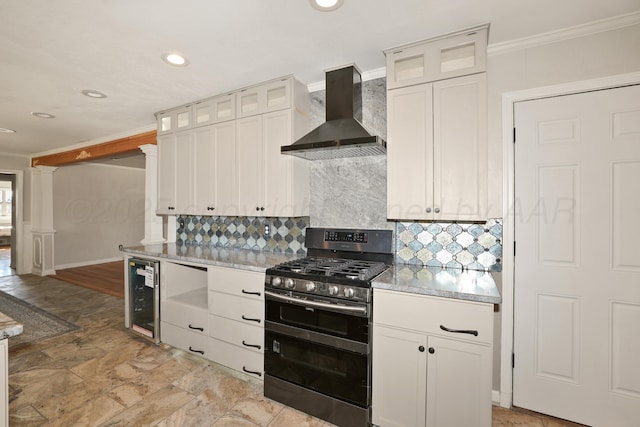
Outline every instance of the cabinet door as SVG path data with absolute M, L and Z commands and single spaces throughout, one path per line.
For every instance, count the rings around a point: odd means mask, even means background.
M 292 139 L 291 110 L 287 109 L 263 115 L 263 143 L 264 153 L 263 157 L 264 179 L 264 188 L 265 194 L 263 198 L 265 205 L 265 211 L 259 214 L 266 216 L 289 216 L 292 198 L 292 164 L 293 156 L 283 156 L 280 151 L 281 146 L 290 144 Z
M 427 335 L 373 324 L 373 341 L 375 350 L 372 357 L 372 420 L 375 425 L 387 427 L 409 427 L 425 425 L 425 412 L 427 372 L 426 350 L 427 340 Z M 475 425 L 471 423 L 462 425 Z
M 217 97 L 212 100 L 214 113 L 213 114 L 213 118 L 214 122 L 221 122 L 230 120 L 235 119 L 236 115 L 236 96 L 235 92 L 230 94 L 224 95 Z
M 194 130 L 193 148 L 194 168 L 195 175 L 194 182 L 194 200 L 196 207 L 194 214 L 207 215 L 214 215 L 216 207 L 216 182 L 215 151 L 214 126 L 211 125 Z
M 387 157 L 387 217 L 394 219 L 428 219 L 432 217 L 433 207 L 431 201 L 433 197 L 433 171 L 431 165 L 433 164 L 432 83 L 388 91 L 388 134 Z
M 206 100 L 195 103 L 192 107 L 193 123 L 193 127 L 205 126 L 213 123 L 215 118 L 214 104 L 213 100 Z
M 214 152 L 211 161 L 210 168 L 214 168 L 215 196 L 215 215 L 237 215 L 236 174 L 235 168 L 236 162 L 236 125 L 235 121 L 227 121 L 213 125 L 212 130 L 213 148 Z
M 157 141 L 158 149 L 158 193 L 157 214 L 175 214 L 176 201 L 175 198 L 175 186 L 176 164 L 175 152 L 176 142 L 174 135 L 169 135 L 158 137 Z
M 237 138 L 237 155 L 236 159 L 238 206 L 238 215 L 256 216 L 264 212 L 264 200 L 263 202 L 265 184 L 263 178 L 263 152 L 262 129 L 262 117 L 258 115 L 237 120 L 236 126 Z
M 488 35 L 488 25 L 481 26 L 416 43 L 395 48 L 385 51 L 387 66 L 387 88 L 391 89 L 481 72 L 486 71 L 486 51 Z
M 192 130 L 174 133 L 176 142 L 175 151 L 176 166 L 175 175 L 176 213 L 181 214 L 193 214 L 195 210 L 194 195 L 194 180 L 195 176 L 194 167 L 193 132 Z
M 263 89 L 265 93 L 264 97 L 265 101 L 264 112 L 268 112 L 291 108 L 292 84 L 293 82 L 291 78 L 286 78 L 281 80 L 269 83 L 264 85 Z
M 260 114 L 263 112 L 265 104 L 265 92 L 261 86 L 258 86 L 241 90 L 236 94 L 236 109 L 237 107 L 236 117 L 241 118 Z
M 429 336 L 428 341 L 427 364 L 427 405 L 426 414 L 428 427 L 452 427 L 467 426 L 490 427 L 492 422 L 492 403 L 491 399 L 492 379 L 492 354 L 490 346 L 469 343 L 437 337 Z
M 461 220 L 483 220 L 487 214 L 487 139 L 486 74 L 482 73 L 433 83 L 434 157 L 433 169 L 434 177 L 434 219 Z

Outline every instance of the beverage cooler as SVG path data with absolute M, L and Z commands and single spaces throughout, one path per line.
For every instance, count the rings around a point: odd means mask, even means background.
M 129 308 L 130 329 L 136 333 L 154 341 L 157 345 L 159 341 L 159 261 L 131 258 L 128 262 L 128 286 Z

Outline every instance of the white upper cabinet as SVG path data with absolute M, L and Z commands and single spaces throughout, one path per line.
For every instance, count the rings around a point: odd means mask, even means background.
M 233 120 L 202 127 L 194 130 L 194 139 L 193 160 L 195 177 L 194 181 L 193 202 L 194 206 L 193 215 L 229 215 L 235 213 L 235 186 L 234 171 L 235 149 L 236 145 L 235 138 L 235 132 L 236 126 Z
M 159 158 L 159 186 L 158 213 L 167 214 L 273 216 L 297 216 L 308 215 L 309 201 L 309 162 L 280 154 L 280 147 L 290 144 L 310 130 L 309 115 L 309 96 L 305 85 L 290 76 L 246 88 L 157 114 L 160 151 Z
M 173 134 L 165 135 L 158 138 L 158 199 L 157 214 L 165 214 L 190 213 L 193 209 L 193 131 L 186 131 Z
M 443 220 L 477 221 L 486 220 L 488 213 L 488 164 L 486 53 L 488 24 L 444 36 L 385 51 L 387 58 L 387 137 L 387 218 L 401 220 Z
M 255 86 L 243 89 L 237 92 L 237 116 L 238 118 L 261 114 L 288 108 L 292 107 L 292 92 L 293 78 L 283 78 Z
M 487 187 L 486 74 L 472 75 L 388 91 L 387 198 L 387 217 L 393 219 L 457 220 L 484 220 L 487 214 Z
M 228 94 L 219 96 L 209 99 L 197 102 L 192 106 L 192 110 L 194 125 L 196 127 L 232 120 L 235 118 L 235 105 L 236 97 L 235 93 Z
M 385 52 L 387 64 L 387 89 L 392 89 L 486 71 L 486 53 L 489 25 L 483 25 L 454 33 L 407 45 L 386 50 Z
M 166 134 L 191 128 L 192 124 L 192 109 L 190 105 L 181 107 L 162 112 L 156 114 L 158 126 L 157 134 L 160 135 Z

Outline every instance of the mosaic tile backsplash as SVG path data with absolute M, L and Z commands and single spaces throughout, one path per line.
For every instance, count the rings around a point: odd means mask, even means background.
M 474 270 L 501 271 L 502 241 L 502 219 L 490 219 L 486 223 L 478 224 L 446 223 L 396 223 L 396 262 L 400 263 L 450 268 L 462 268 Z
M 240 249 L 298 254 L 304 255 L 307 251 L 304 245 L 305 239 L 305 233 L 309 223 L 309 217 L 285 218 L 193 216 L 183 215 L 177 217 L 176 244 L 181 245 L 200 245 Z

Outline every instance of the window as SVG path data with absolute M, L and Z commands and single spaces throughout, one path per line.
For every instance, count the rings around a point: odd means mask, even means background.
M 12 194 L 11 190 L 4 189 L 0 189 L 0 216 L 11 216 Z

